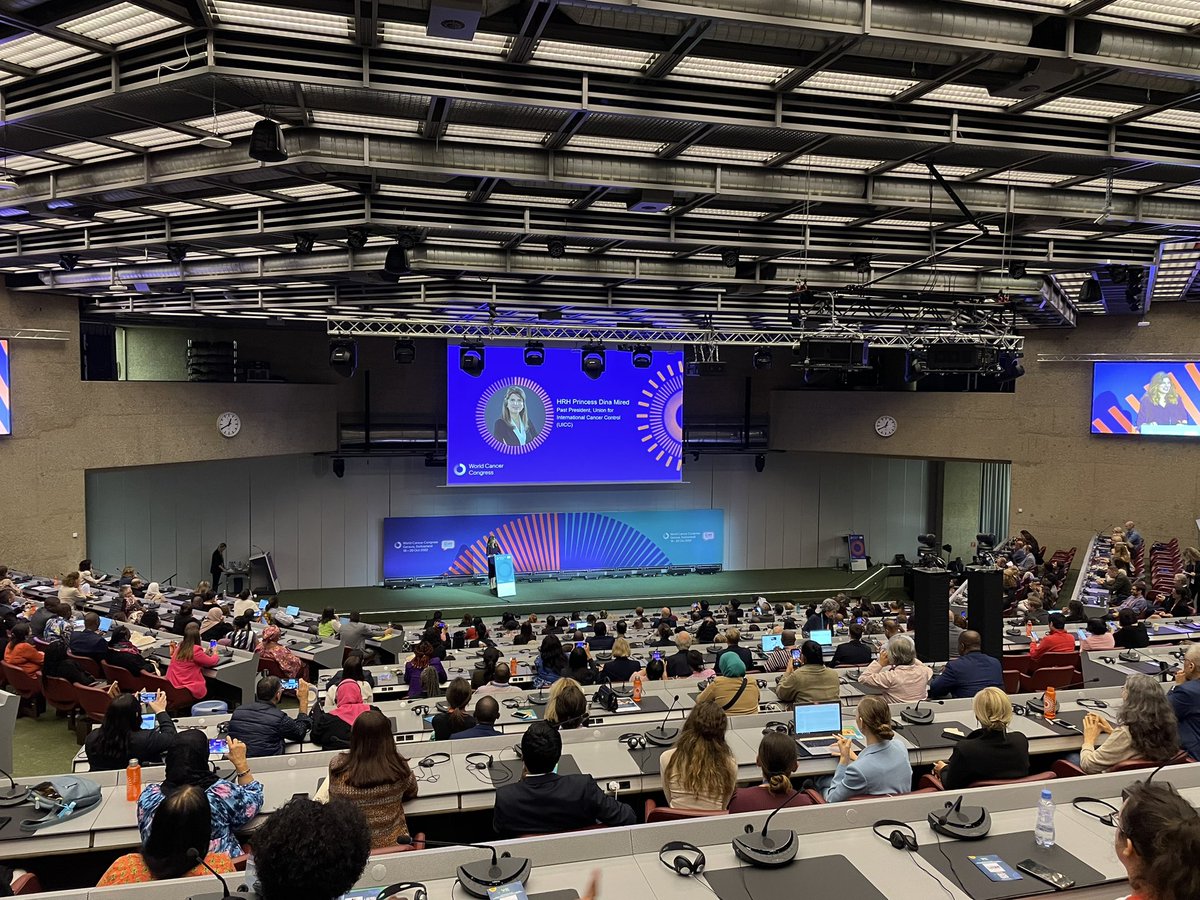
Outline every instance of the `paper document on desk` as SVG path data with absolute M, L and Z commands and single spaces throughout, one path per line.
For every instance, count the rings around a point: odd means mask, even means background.
M 640 706 L 631 699 L 623 699 L 619 698 L 615 712 L 617 713 L 640 712 Z
M 156 643 L 156 639 L 142 633 L 134 632 L 130 634 L 130 639 L 134 646 L 141 649 L 154 645 Z

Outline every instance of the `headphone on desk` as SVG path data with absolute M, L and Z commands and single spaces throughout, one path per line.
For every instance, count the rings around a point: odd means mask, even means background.
M 413 896 L 413 900 L 427 900 L 428 892 L 425 884 L 418 882 L 399 882 L 382 888 L 376 896 L 374 900 L 385 900 L 413 888 L 417 888 Z
M 515 698 L 503 698 L 501 702 L 504 708 L 511 710 L 515 710 L 521 708 L 522 703 L 523 702 Z
M 793 722 L 787 722 L 772 720 L 767 722 L 762 731 L 763 736 L 773 733 L 790 734 L 795 734 L 795 727 Z
M 410 712 L 419 716 L 426 716 L 429 712 L 429 707 L 426 705 L 418 705 L 411 707 Z
M 469 768 L 477 770 L 482 770 L 492 767 L 494 760 L 491 754 L 484 752 L 472 752 L 466 754 L 465 760 Z
M 663 845 L 659 851 L 659 860 L 678 875 L 682 877 L 698 876 L 704 872 L 706 863 L 706 856 L 700 848 L 690 843 L 682 841 L 672 841 Z M 669 861 L 664 856 L 674 851 L 681 851 L 692 854 L 690 858 L 681 853 Z
M 641 749 L 645 749 L 648 744 L 644 733 L 633 732 L 623 734 L 619 736 L 618 741 L 626 745 L 630 750 Z
M 884 819 L 875 822 L 872 826 L 872 830 L 875 835 L 886 840 L 897 850 L 905 850 L 909 852 L 917 852 L 919 848 L 915 830 L 910 824 L 896 820 Z M 885 835 L 878 830 L 884 826 L 895 826 L 891 832 Z

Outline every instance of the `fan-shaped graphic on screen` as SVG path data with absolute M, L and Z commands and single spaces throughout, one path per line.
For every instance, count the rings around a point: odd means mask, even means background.
M 560 560 L 560 515 L 551 513 L 519 515 L 490 529 L 496 536 L 502 552 L 512 555 L 516 572 L 555 571 L 562 568 Z M 445 574 L 480 574 L 488 572 L 486 546 L 488 534 L 484 533 L 461 549 Z
M 8 340 L 0 340 L 0 435 L 11 435 L 11 404 L 9 384 L 10 375 L 8 349 Z
M 858 535 L 851 535 L 848 541 L 848 551 L 850 559 L 866 559 L 865 542 L 862 536 Z
M 681 366 L 671 363 L 647 379 L 647 385 L 641 391 L 643 398 L 637 401 L 639 411 L 636 415 L 639 438 L 648 453 L 667 468 L 679 472 L 682 466 L 683 438 L 682 412 L 684 375 Z
M 559 515 L 563 521 L 561 546 L 564 567 L 568 569 L 621 568 L 670 565 L 670 561 L 666 554 L 642 532 L 623 522 L 602 513 L 565 513 Z
M 475 421 L 478 432 L 489 448 L 503 454 L 524 454 L 539 448 L 548 438 L 554 426 L 554 404 L 547 392 L 537 383 L 528 378 L 505 378 L 492 383 L 480 394 L 475 411 Z M 525 443 L 520 443 L 518 430 L 514 428 L 510 417 L 504 418 L 504 410 L 510 396 L 521 398 L 529 424 L 525 437 Z

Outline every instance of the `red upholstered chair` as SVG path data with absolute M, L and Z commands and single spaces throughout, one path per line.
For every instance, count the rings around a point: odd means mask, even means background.
M 1118 772 L 1157 768 L 1165 763 L 1138 758 L 1131 758 L 1115 765 L 1107 771 L 1112 772 Z M 1056 777 L 1061 778 L 1081 777 L 1087 774 L 1078 766 L 1065 760 L 1056 760 L 1052 767 Z M 1164 764 L 1170 766 L 1184 764 L 1195 761 L 1185 752 L 1181 751 Z
M 779 806 L 779 798 L 768 791 L 766 787 L 762 785 L 737 789 L 728 809 L 731 814 L 760 811 L 771 812 Z M 825 803 L 823 796 L 818 791 L 811 789 L 804 789 L 788 802 L 787 808 L 821 805 Z
M 278 662 L 270 658 L 258 657 L 257 671 L 261 674 L 272 675 L 285 681 L 288 677 Z
M 76 696 L 84 712 L 91 721 L 97 723 L 102 723 L 105 715 L 113 699 L 106 689 L 75 685 Z
M 175 687 L 164 677 L 154 675 L 150 673 L 143 673 L 141 677 L 142 689 L 148 692 L 161 690 L 166 693 L 169 711 L 189 712 L 196 700 L 189 690 Z
M 1026 652 L 1022 654 L 1008 655 L 1002 655 L 1002 669 L 1024 673 L 1028 672 L 1030 668 L 1030 658 Z
M 1052 771 L 1032 774 L 1021 778 L 988 780 L 982 780 L 974 782 L 968 785 L 969 788 L 976 788 L 1040 782 L 1053 780 L 1057 777 Z M 925 774 L 918 783 L 921 788 L 931 787 L 939 791 L 945 790 L 944 786 L 938 776 L 931 774 Z
M 48 704 L 59 712 L 66 713 L 68 718 L 68 727 L 73 729 L 76 711 L 80 708 L 74 684 L 66 679 L 43 676 L 41 681 L 43 694 Z
M 658 822 L 663 822 L 687 819 L 729 815 L 728 810 L 709 810 L 679 809 L 668 807 L 659 807 L 652 798 L 646 800 L 644 821 L 648 824 Z
M 100 679 L 104 677 L 99 663 L 94 659 L 90 657 L 77 655 L 68 651 L 68 658 L 73 661 L 85 672 L 95 678 Z
M 14 880 L 11 885 L 12 892 L 15 896 L 36 894 L 41 893 L 43 889 L 36 875 L 31 872 L 26 872 Z
M 1003 669 L 1002 673 L 1004 688 L 1005 692 L 1011 696 L 1020 692 L 1020 680 L 1022 676 L 1021 672 L 1013 670 Z
M 30 709 L 34 718 L 38 717 L 45 706 L 40 673 L 30 676 L 20 669 L 9 664 L 0 662 L 0 668 L 10 689 L 21 697 L 20 711 L 28 713 Z
M 426 837 L 424 833 L 418 833 L 411 836 L 413 841 L 409 844 L 400 844 L 373 849 L 370 853 L 371 856 L 383 856 L 392 854 L 422 850 L 426 848 Z
M 1079 671 L 1081 666 L 1080 655 L 1077 651 L 1068 653 L 1046 653 L 1035 662 L 1031 660 L 1029 670 L 1030 674 L 1039 669 L 1053 667 L 1069 667 Z
M 1020 676 L 1020 693 L 1036 693 L 1043 692 L 1048 687 L 1063 688 L 1077 683 L 1078 679 L 1075 669 L 1069 665 L 1060 667 L 1047 667 L 1039 668 L 1030 674 Z
M 140 676 L 136 676 L 128 669 L 122 666 L 111 664 L 107 662 L 101 662 L 101 669 L 106 680 L 117 683 L 123 693 L 139 693 L 143 688 L 143 683 Z
M 937 788 L 929 786 L 921 786 L 915 790 L 904 794 L 886 795 L 877 795 L 865 794 L 852 796 L 846 799 L 846 802 L 865 800 L 872 800 L 887 799 L 891 797 L 909 796 L 913 794 L 927 794 L 937 792 Z

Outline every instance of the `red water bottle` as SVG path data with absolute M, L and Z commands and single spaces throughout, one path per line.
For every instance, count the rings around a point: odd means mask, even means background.
M 1057 707 L 1056 689 L 1052 686 L 1047 688 L 1044 694 L 1044 718 L 1048 720 L 1052 720 L 1056 719 Z
M 131 759 L 127 767 L 126 772 L 127 785 L 126 796 L 127 801 L 135 802 L 139 799 L 141 791 L 141 768 L 138 759 Z
M 633 702 L 638 703 L 642 698 L 642 681 L 640 675 L 636 674 L 633 677 L 633 694 L 632 696 Z

